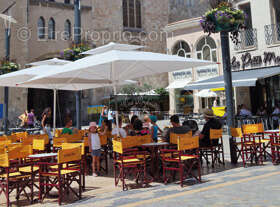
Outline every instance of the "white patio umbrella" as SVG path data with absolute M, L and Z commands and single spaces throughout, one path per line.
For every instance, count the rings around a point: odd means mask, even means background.
M 49 73 L 52 73 L 59 69 L 62 66 L 46 65 L 42 65 L 36 66 L 30 68 L 24 69 L 6 74 L 0 76 L 0 86 L 13 87 L 34 88 L 49 89 L 53 90 L 54 94 L 54 110 L 53 125 L 54 131 L 56 126 L 56 98 L 57 90 L 64 90 L 77 91 L 83 88 L 84 90 L 89 89 L 101 87 L 106 87 L 111 86 L 109 81 L 100 80 L 94 81 L 83 80 L 81 79 L 74 83 L 68 84 L 70 83 L 55 83 L 33 84 L 27 84 L 23 85 L 19 83 L 28 81 L 37 76 L 41 75 L 45 75 Z M 122 85 L 136 83 L 135 81 L 130 80 L 126 80 L 121 83 Z
M 87 55 L 94 55 L 102 53 L 113 50 L 125 51 L 129 51 L 136 50 L 142 48 L 144 48 L 144 46 L 137 45 L 121 44 L 112 42 L 108 44 L 103 46 L 83 52 L 82 54 Z
M 29 84 L 56 83 L 61 83 L 63 82 L 68 84 L 75 83 L 78 79 L 97 80 L 109 80 L 113 84 L 114 90 L 114 95 L 116 95 L 116 87 L 122 80 L 141 78 L 139 77 L 147 76 L 189 68 L 203 66 L 213 64 L 212 62 L 182 57 L 150 52 L 130 51 L 123 51 L 113 50 L 98 54 L 86 57 L 62 67 L 54 73 L 50 73 L 47 75 L 42 75 L 24 83 L 22 85 Z M 118 128 L 118 115 L 116 112 L 117 126 Z
M 46 65 L 64 65 L 72 62 L 73 61 L 69 61 L 56 58 L 52 58 L 52 59 L 45 60 L 36 62 L 34 62 L 26 64 L 27 65 L 35 66 Z
M 216 97 L 218 96 L 216 92 L 215 94 L 215 92 L 210 90 L 211 89 L 204 89 L 195 94 L 197 96 L 202 98 L 206 98 L 207 103 L 206 101 L 206 104 L 208 108 L 208 98 Z
M 204 89 L 195 94 L 196 96 L 206 98 L 217 97 L 217 93 L 214 93 L 216 92 L 209 90 L 211 89 Z

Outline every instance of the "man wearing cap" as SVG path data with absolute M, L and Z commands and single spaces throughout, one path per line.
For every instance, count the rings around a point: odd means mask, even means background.
M 189 132 L 191 130 L 189 126 L 181 126 L 180 124 L 179 117 L 177 115 L 173 115 L 172 117 L 171 115 L 170 121 L 173 127 L 169 129 L 167 133 L 165 138 L 163 139 L 167 142 L 170 142 L 170 133 L 181 134 L 185 134 Z
M 203 113 L 204 113 L 204 117 L 206 121 L 206 122 L 199 136 L 200 140 L 199 145 L 201 147 L 206 147 L 211 146 L 210 139 L 210 129 L 221 129 L 222 125 L 219 120 L 215 119 L 215 117 L 216 117 L 211 109 L 205 109 Z M 213 145 L 217 145 L 218 144 L 217 141 L 219 140 L 213 140 Z

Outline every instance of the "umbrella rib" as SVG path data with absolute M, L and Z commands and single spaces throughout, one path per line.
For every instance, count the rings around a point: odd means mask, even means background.
M 136 61 L 128 67 L 124 69 L 124 70 L 119 73 L 119 77 L 126 73 L 130 70 L 132 69 L 130 68 L 132 68 L 138 64 L 140 63 L 137 61 Z

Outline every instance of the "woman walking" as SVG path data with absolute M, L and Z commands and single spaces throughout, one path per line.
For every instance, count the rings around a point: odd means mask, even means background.
M 48 135 L 49 139 L 49 144 L 47 146 L 47 151 L 50 152 L 51 152 L 52 144 L 53 140 L 53 136 L 51 132 L 52 118 L 52 112 L 50 107 L 49 107 L 45 109 L 42 115 L 42 119 L 41 123 L 43 130 L 44 133 Z

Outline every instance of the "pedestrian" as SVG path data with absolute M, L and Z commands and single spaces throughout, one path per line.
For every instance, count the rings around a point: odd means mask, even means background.
M 30 113 L 27 114 L 27 125 L 29 128 L 33 128 L 34 126 L 34 122 L 35 124 L 36 118 L 34 113 L 34 109 L 32 109 L 31 108 Z
M 49 139 L 49 144 L 47 146 L 47 151 L 50 152 L 52 147 L 53 141 L 53 136 L 51 132 L 52 118 L 52 112 L 50 107 L 47 107 L 42 114 L 42 119 L 41 123 L 43 130 L 44 133 L 48 135 Z
M 20 127 L 24 127 L 23 128 L 27 126 L 27 122 L 28 112 L 26 109 L 23 114 L 22 114 L 18 117 L 21 121 Z
M 108 107 L 107 106 L 103 106 L 100 116 L 99 120 L 99 124 L 97 125 L 101 126 L 104 119 L 107 118 L 108 120 Z
M 245 104 L 242 104 L 241 107 L 240 112 L 240 116 L 247 117 L 251 117 L 252 115 L 251 111 L 248 110 Z
M 119 128 L 115 127 L 112 131 L 112 135 L 115 136 L 117 136 L 119 134 L 120 137 L 122 138 L 126 138 L 127 137 L 127 133 L 122 127 L 122 119 L 119 119 Z
M 92 175 L 95 177 L 97 177 L 100 171 L 100 163 L 101 149 L 100 138 L 97 132 L 97 127 L 96 122 L 91 122 L 89 128 L 88 141 L 89 139 L 89 150 L 91 154 L 92 158 Z
M 276 104 L 274 110 L 272 114 L 273 126 L 274 129 L 277 129 L 279 125 L 280 110 L 279 106 L 277 105 L 279 104 Z

